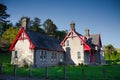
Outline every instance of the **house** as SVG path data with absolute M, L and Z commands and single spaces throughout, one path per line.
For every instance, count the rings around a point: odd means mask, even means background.
M 20 67 L 21 67 L 27 64 L 27 65 L 36 67 L 40 67 L 51 66 L 58 65 L 60 61 L 63 61 L 63 57 L 64 51 L 62 47 L 60 45 L 58 40 L 54 38 L 44 35 L 43 35 L 38 32 L 31 31 L 27 30 L 28 23 L 27 18 L 24 18 L 22 21 L 22 27 L 19 31 L 17 35 L 13 41 L 9 49 L 10 50 L 12 51 L 11 64 L 18 65 Z
M 55 38 L 40 34 L 41 33 L 27 30 L 28 24 L 29 24 L 27 20 L 28 20 L 27 18 L 23 18 L 22 23 L 22 27 L 19 31 L 17 35 L 13 41 L 9 49 L 10 50 L 12 51 L 11 64 L 14 64 L 19 66 L 20 67 L 26 65 L 26 64 L 30 66 L 38 67 L 53 66 L 57 65 L 61 62 L 63 62 L 66 64 L 78 65 L 82 63 L 85 64 L 90 64 L 92 63 L 101 64 L 105 63 L 104 56 L 104 54 L 102 50 L 102 43 L 101 39 L 100 34 L 90 34 L 89 29 L 86 28 L 85 31 L 85 35 L 82 35 L 77 32 L 76 33 L 75 27 L 75 23 L 73 22 L 71 22 L 70 26 L 70 30 L 69 32 L 60 44 L 59 45 L 59 41 L 56 39 Z
M 100 34 L 90 34 L 89 30 L 87 27 L 85 30 L 85 35 L 82 35 L 77 32 L 76 33 L 75 27 L 75 23 L 73 22 L 71 22 L 70 26 L 70 30 L 69 32 L 60 44 L 63 48 L 65 52 L 65 63 L 67 64 L 78 65 L 82 63 L 85 64 L 90 64 L 92 63 L 101 64 L 105 63 L 104 56 L 104 54 L 102 50 L 102 43 L 101 39 Z

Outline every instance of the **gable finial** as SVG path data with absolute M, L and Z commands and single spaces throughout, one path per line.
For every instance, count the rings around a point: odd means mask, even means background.
M 70 30 L 75 31 L 75 23 L 72 21 L 70 24 Z

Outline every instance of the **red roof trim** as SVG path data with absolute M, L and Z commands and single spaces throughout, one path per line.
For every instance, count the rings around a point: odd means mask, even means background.
M 82 45 L 83 43 L 84 47 L 84 50 L 90 50 L 91 49 L 80 36 L 78 36 L 72 29 L 63 40 L 60 44 L 62 46 L 64 46 L 65 42 L 65 41 L 70 35 L 70 34 L 74 33 L 79 39 Z
M 21 39 L 21 35 L 23 32 L 24 32 L 26 36 L 30 43 L 30 49 L 33 49 L 34 47 L 33 43 L 32 43 L 24 30 L 24 28 L 21 28 L 17 35 L 13 41 L 9 48 L 10 51 L 14 50 L 14 47 L 16 43 L 19 39 Z M 20 37 L 20 38 L 19 38 L 19 37 Z
M 60 44 L 62 46 L 63 46 L 66 40 L 70 35 L 72 32 L 73 31 L 70 31 L 63 40 Z
M 81 44 L 85 45 L 84 46 L 84 50 L 90 50 L 91 48 L 87 45 L 85 41 L 73 31 L 73 33 L 77 35 L 79 38 L 81 42 Z

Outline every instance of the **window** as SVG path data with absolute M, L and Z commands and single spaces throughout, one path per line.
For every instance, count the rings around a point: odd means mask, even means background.
M 15 51 L 14 58 L 18 58 L 18 54 L 17 51 Z
M 77 52 L 77 55 L 78 59 L 81 59 L 81 55 L 80 52 Z
M 40 51 L 40 61 L 46 61 L 47 57 L 47 52 L 45 51 Z
M 44 59 L 43 58 L 43 51 L 40 51 L 40 60 Z
M 56 61 L 57 57 L 57 53 L 55 53 L 53 52 L 51 56 L 51 61 Z
M 69 40 L 66 41 L 66 46 L 69 46 Z
M 46 50 L 43 55 L 43 61 L 46 61 L 47 57 L 47 55 Z

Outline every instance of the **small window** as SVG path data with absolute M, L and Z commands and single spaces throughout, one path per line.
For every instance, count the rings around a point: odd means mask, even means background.
M 40 59 L 44 58 L 43 57 L 43 51 L 41 51 L 40 54 Z
M 81 59 L 81 55 L 80 52 L 77 52 L 77 55 L 78 59 Z
M 46 61 L 47 57 L 47 55 L 46 50 L 43 55 L 43 61 Z
M 66 41 L 66 46 L 69 46 L 69 40 Z
M 18 58 L 18 54 L 17 51 L 15 51 L 14 58 Z

